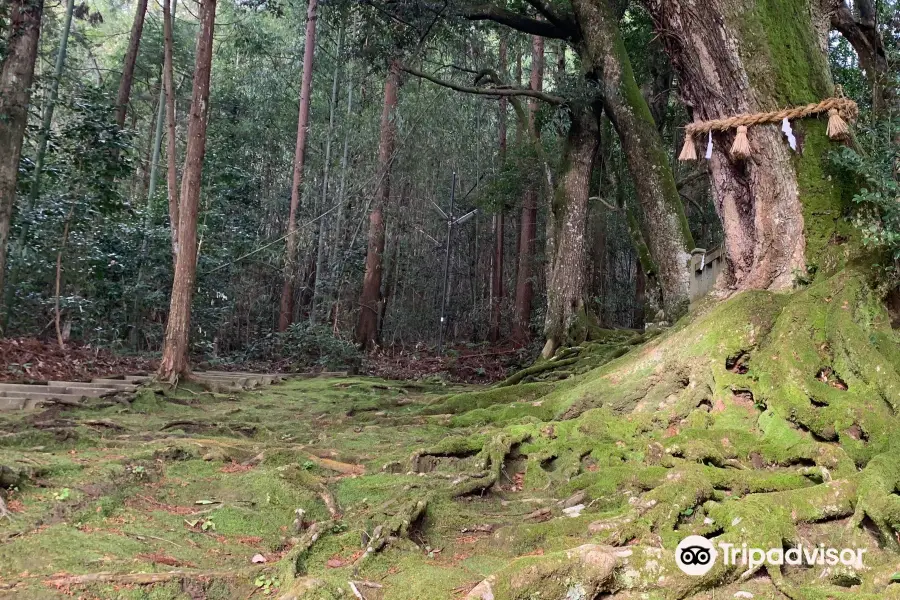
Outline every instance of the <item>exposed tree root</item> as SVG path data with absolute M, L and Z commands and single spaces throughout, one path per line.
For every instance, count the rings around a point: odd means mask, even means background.
M 103 572 L 80 575 L 64 575 L 52 577 L 45 580 L 45 584 L 56 587 L 62 587 L 76 585 L 87 585 L 99 583 L 114 583 L 126 585 L 150 585 L 180 579 L 236 579 L 247 578 L 260 569 L 258 568 L 241 571 L 201 571 L 179 570 L 157 573 L 117 573 Z
M 367 541 L 364 553 L 353 564 L 353 577 L 357 576 L 361 567 L 369 557 L 382 551 L 390 544 L 396 540 L 409 537 L 411 531 L 424 516 L 428 506 L 428 499 L 414 499 L 400 503 L 400 507 L 372 529 L 371 533 L 366 534 Z
M 5 518 L 11 520 L 13 519 L 12 514 L 8 510 L 4 500 L 2 496 L 0 496 L 0 520 Z
M 556 556 L 520 558 L 476 586 L 467 598 L 524 599 L 539 593 L 552 597 L 587 597 L 624 590 L 663 592 L 664 597 L 681 598 L 751 577 L 746 567 L 718 565 L 704 577 L 687 577 L 674 566 L 673 549 L 688 534 L 704 535 L 719 542 L 765 548 L 796 547 L 805 527 L 847 519 L 851 538 L 864 543 L 863 525 L 876 532 L 883 549 L 900 553 L 900 443 L 896 418 L 900 395 L 900 351 L 884 310 L 861 276 L 848 271 L 789 297 L 759 292 L 745 293 L 699 316 L 622 360 L 559 386 L 531 403 L 562 420 L 547 424 L 511 424 L 484 444 L 477 456 L 479 469 L 454 482 L 453 495 L 487 489 L 497 481 L 499 466 L 515 443 L 535 472 L 535 480 L 587 491 L 589 496 L 615 507 L 615 496 L 628 498 L 620 515 L 591 524 L 594 540 L 611 545 L 600 553 L 615 557 L 614 577 L 602 580 L 568 573 L 571 564 Z M 827 582 L 799 583 L 791 580 L 799 575 L 764 566 L 776 590 L 789 598 L 876 597 L 888 582 L 883 577 L 848 595 Z M 512 385 L 574 358 L 580 350 L 561 350 L 556 357 L 517 374 L 504 383 Z M 862 575 L 841 578 L 841 585 L 853 585 Z M 596 469 L 585 470 L 586 457 Z

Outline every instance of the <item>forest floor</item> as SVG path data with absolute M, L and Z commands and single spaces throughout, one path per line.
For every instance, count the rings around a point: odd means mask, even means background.
M 386 600 L 628 600 L 757 598 L 802 600 L 900 598 L 900 335 L 862 278 L 847 272 L 787 295 L 753 291 L 702 307 L 662 335 L 596 330 L 591 339 L 492 386 L 356 377 L 300 378 L 242 393 L 214 393 L 195 387 L 141 389 L 131 401 L 99 399 L 87 407 L 56 406 L 43 410 L 0 413 L 0 477 L 10 518 L 0 517 L 0 596 L 15 598 L 233 599 L 255 597 Z M 676 567 L 675 546 L 689 534 L 740 547 L 866 549 L 864 566 L 758 566 L 718 562 L 703 576 L 687 576 Z
M 432 379 L 457 383 L 491 383 L 504 379 L 509 373 L 528 363 L 540 348 L 531 349 L 517 345 L 457 344 L 448 346 L 444 352 L 438 355 L 436 348 L 420 344 L 410 347 L 399 345 L 382 349 L 363 358 L 361 371 L 367 374 L 389 379 L 406 380 Z M 68 343 L 65 348 L 60 348 L 56 341 L 45 341 L 34 338 L 0 338 L 0 382 L 88 381 L 93 378 L 129 373 L 154 372 L 158 365 L 158 354 L 120 354 L 104 348 Z M 305 372 L 310 370 L 309 366 L 288 359 L 247 361 L 240 357 L 194 357 L 194 363 L 200 368 L 275 373 Z M 318 366 L 317 370 L 334 370 Z

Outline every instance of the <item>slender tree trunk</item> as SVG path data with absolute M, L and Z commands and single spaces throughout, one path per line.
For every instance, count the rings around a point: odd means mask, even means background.
M 161 75 L 159 84 L 159 92 L 156 115 L 154 122 L 152 154 L 151 159 L 148 190 L 147 198 L 149 207 L 156 192 L 162 141 L 164 123 L 165 119 L 166 99 L 165 88 L 162 75 Z
M 59 84 L 64 68 L 74 6 L 74 0 L 67 0 L 54 69 L 54 74 L 43 103 L 43 111 L 33 178 L 27 204 L 22 214 L 30 215 L 39 196 L 41 179 L 51 125 L 57 97 Z M 12 314 L 15 297 L 14 292 L 14 287 L 18 279 L 17 271 L 12 271 L 7 284 L 6 297 L 6 312 L 4 316 L 4 326 Z M 14 254 L 19 258 L 23 254 L 29 231 L 28 220 L 25 220 L 19 232 L 14 249 Z
M 147 4 L 147 0 L 138 0 L 131 31 L 129 44 L 124 61 L 124 65 L 117 96 L 116 109 L 116 122 L 120 129 L 124 126 L 125 120 L 133 79 L 136 61 L 140 44 Z
M 296 222 L 303 182 L 306 143 L 309 126 L 310 97 L 313 72 L 313 62 L 315 47 L 317 0 L 308 0 L 303 69 L 299 106 L 298 124 L 287 236 L 283 286 L 281 298 L 279 321 L 279 331 L 285 331 L 293 320 L 294 283 L 297 276 L 297 241 Z
M 334 69 L 331 94 L 329 106 L 329 122 L 326 139 L 320 212 L 328 211 L 328 196 L 332 141 L 338 100 L 338 93 L 343 51 L 344 28 L 342 24 L 339 30 L 337 52 L 338 61 Z M 327 223 L 330 219 L 324 216 L 319 223 L 317 238 L 318 242 L 316 265 L 316 276 L 310 313 L 310 324 L 315 325 L 317 305 L 324 291 L 331 284 L 325 270 L 327 254 L 326 240 L 328 236 Z
M 27 120 L 27 112 L 35 66 L 43 5 L 43 0 L 11 0 L 7 45 L 0 73 L 0 291 L 3 291 L 8 242 L 15 196 L 19 163 Z
M 538 191 L 537 187 L 529 187 L 524 195 L 520 221 L 515 309 L 515 318 L 512 337 L 522 344 L 530 338 L 530 323 L 534 291 L 532 265 L 534 259 L 536 235 Z M 531 90 L 542 90 L 544 52 L 544 39 L 534 35 L 532 52 Z M 535 116 L 538 105 L 536 100 L 531 100 L 529 106 L 529 127 L 536 144 L 539 144 L 540 133 L 535 126 Z
M 156 189 L 165 115 L 165 103 L 166 99 L 162 71 L 160 76 L 156 115 L 154 125 L 147 198 L 141 234 L 141 242 L 136 280 L 133 308 L 131 319 L 131 328 L 129 334 L 129 343 L 133 349 L 138 349 L 142 316 L 142 288 L 149 249 L 149 238 L 148 233 L 152 223 L 153 213 L 153 199 L 156 193 Z
M 804 119 L 792 123 L 802 145 L 796 155 L 784 141 L 779 125 L 757 125 L 748 130 L 752 156 L 747 160 L 733 160 L 728 153 L 734 133 L 714 134 L 711 170 L 714 201 L 724 229 L 728 271 L 727 283 L 734 289 L 790 289 L 798 274 L 805 275 L 814 264 L 820 274 L 841 265 L 847 250 L 833 239 L 852 237 L 852 227 L 842 216 L 845 210 L 838 184 L 822 174 L 822 159 L 831 145 L 826 137 L 824 120 Z M 825 51 L 824 35 L 828 30 L 828 17 L 813 0 L 787 0 L 776 5 L 748 0 L 709 0 L 700 12 L 685 0 L 648 0 L 647 4 L 679 76 L 679 89 L 697 121 L 820 101 L 834 93 Z
M 179 247 L 179 209 L 176 137 L 176 101 L 175 97 L 173 56 L 174 48 L 173 31 L 177 0 L 172 0 L 170 9 L 170 0 L 163 0 L 164 26 L 164 86 L 166 101 L 167 139 L 167 185 L 169 214 L 173 259 L 173 263 L 177 262 Z
M 669 157 L 658 132 L 649 107 L 638 86 L 620 33 L 616 16 L 607 0 L 572 0 L 572 6 L 585 34 L 579 53 L 587 73 L 600 85 L 603 108 L 618 134 L 635 187 L 643 217 L 641 221 L 645 239 L 659 270 L 666 316 L 673 321 L 685 312 L 689 303 L 689 278 L 688 265 L 694 244 L 670 166 Z
M 182 183 L 178 226 L 180 247 L 176 260 L 169 314 L 161 361 L 158 373 L 160 379 L 175 383 L 179 378 L 190 374 L 188 351 L 191 307 L 197 266 L 197 219 L 201 187 L 202 167 L 205 153 L 216 0 L 200 0 L 200 27 L 196 49 L 196 64 L 193 79 L 193 92 L 188 124 L 188 138 Z
M 63 334 L 61 323 L 61 311 L 60 300 L 62 284 L 62 261 L 65 249 L 67 245 L 71 222 L 74 215 L 75 204 L 74 201 L 71 205 L 66 218 L 60 246 L 57 257 L 56 268 L 55 286 L 54 321 L 58 344 L 61 350 L 65 348 L 65 338 Z
M 390 65 L 385 85 L 379 149 L 379 163 L 380 181 L 370 207 L 368 239 L 365 273 L 359 304 L 360 309 L 355 332 L 355 340 L 362 348 L 371 349 L 377 344 L 379 305 L 381 300 L 382 260 L 385 243 L 385 231 L 383 210 L 390 196 L 391 172 L 395 140 L 395 113 L 400 82 L 400 70 L 398 61 L 393 61 Z
M 491 303 L 489 334 L 488 338 L 491 343 L 497 343 L 500 338 L 503 294 L 504 232 L 504 210 L 501 206 L 493 217 L 494 248 L 493 254 L 490 291 Z M 499 151 L 501 164 L 506 161 L 507 141 L 507 121 L 508 101 L 507 97 L 500 97 L 499 102 Z M 504 81 L 507 76 L 507 56 L 508 44 L 506 35 L 501 35 L 499 48 L 500 74 Z
M 580 308 L 584 311 L 585 233 L 591 174 L 600 140 L 596 118 L 587 107 L 575 107 L 571 112 L 571 123 L 564 150 L 562 174 L 550 208 L 548 229 L 547 308 L 544 331 L 547 340 L 541 354 L 546 358 L 552 357 L 558 347 L 568 340 L 570 328 Z
M 29 201 L 32 206 L 39 196 L 41 180 L 49 135 L 58 94 L 59 83 L 61 79 L 66 59 L 68 42 L 70 35 L 71 23 L 74 7 L 74 0 L 68 0 L 62 26 L 53 77 L 44 103 L 42 121 L 35 164 L 34 174 Z
M 330 284 L 328 293 L 329 297 L 329 302 L 333 305 L 330 311 L 336 314 L 336 305 L 343 276 L 344 259 L 343 250 L 345 238 L 344 234 L 345 216 L 347 211 L 346 190 L 346 180 L 349 160 L 350 122 L 352 118 L 353 101 L 352 61 L 348 69 L 347 84 L 347 106 L 346 121 L 344 125 L 344 131 L 343 150 L 340 168 L 341 172 L 336 203 L 337 205 L 332 246 Z

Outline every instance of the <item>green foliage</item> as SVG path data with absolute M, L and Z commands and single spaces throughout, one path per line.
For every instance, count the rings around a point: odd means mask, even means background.
M 328 369 L 350 368 L 358 365 L 360 358 L 359 351 L 352 343 L 334 336 L 331 330 L 324 326 L 312 326 L 305 322 L 292 324 L 285 332 L 269 334 L 249 346 L 243 354 L 244 358 L 252 360 L 290 360 L 292 368 L 324 367 Z
M 852 197 L 856 205 L 855 223 L 861 232 L 863 244 L 881 253 L 884 258 L 883 265 L 885 273 L 893 282 L 900 280 L 900 147 L 897 143 L 897 137 L 900 130 L 900 120 L 884 119 L 871 124 L 863 125 L 858 148 L 842 147 L 831 154 L 831 162 L 845 174 L 853 178 L 857 184 L 858 192 Z

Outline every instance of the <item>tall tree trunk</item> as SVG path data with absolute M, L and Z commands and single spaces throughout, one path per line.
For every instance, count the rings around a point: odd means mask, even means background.
M 343 276 L 344 258 L 343 254 L 345 217 L 347 211 L 346 190 L 346 185 L 349 157 L 349 145 L 351 129 L 350 123 L 353 113 L 353 88 L 352 61 L 348 67 L 347 84 L 347 106 L 346 121 L 344 125 L 344 132 L 343 149 L 340 167 L 341 172 L 336 203 L 337 205 L 330 261 L 332 266 L 330 276 L 329 303 L 334 305 L 338 299 L 339 292 Z M 335 307 L 333 306 L 328 310 L 335 313 Z
M 197 221 L 202 174 L 202 167 L 205 153 L 216 0 L 200 0 L 200 28 L 198 35 L 191 107 L 188 122 L 188 138 L 181 189 L 178 227 L 180 248 L 176 260 L 170 307 L 161 361 L 158 373 L 160 379 L 175 383 L 179 378 L 190 374 L 188 351 L 191 307 L 197 267 Z
M 534 289 L 532 278 L 532 270 L 535 251 L 538 191 L 537 186 L 532 186 L 524 193 L 520 222 L 518 254 L 518 263 L 515 304 L 515 318 L 513 330 L 513 338 L 520 343 L 527 341 L 530 337 L 530 322 Z M 544 49 L 544 39 L 534 35 L 532 49 L 531 89 L 538 91 L 542 90 Z M 536 100 L 531 100 L 529 106 L 529 127 L 536 144 L 539 144 L 540 133 L 535 126 L 535 116 L 538 105 Z
M 331 210 L 327 207 L 328 201 L 328 196 L 332 141 L 335 123 L 335 116 L 337 107 L 339 82 L 342 65 L 341 60 L 343 52 L 344 28 L 342 24 L 339 30 L 337 48 L 337 54 L 338 60 L 334 69 L 331 94 L 329 106 L 329 122 L 326 137 L 326 143 L 324 160 L 322 190 L 320 209 L 321 214 Z M 316 276 L 310 313 L 310 324 L 315 325 L 317 306 L 324 291 L 331 283 L 325 269 L 327 255 L 326 240 L 328 236 L 326 225 L 330 218 L 322 217 L 319 222 L 317 237 L 318 241 L 316 260 Z
M 683 314 L 689 303 L 689 278 L 688 265 L 694 244 L 666 151 L 648 106 L 635 80 L 631 64 L 620 33 L 616 16 L 607 0 L 573 0 L 572 5 L 584 34 L 579 53 L 589 75 L 599 83 L 603 107 L 619 136 L 643 215 L 641 223 L 650 251 L 658 268 L 664 296 L 664 306 L 669 319 L 674 320 Z
M 176 116 L 176 104 L 174 84 L 174 48 L 173 31 L 177 0 L 172 0 L 170 9 L 170 0 L 163 0 L 164 26 L 164 86 L 166 102 L 167 138 L 167 185 L 169 214 L 173 260 L 176 264 L 179 248 L 179 207 L 177 161 Z
M 40 192 L 40 185 L 50 130 L 58 92 L 59 83 L 64 68 L 74 6 L 74 0 L 67 0 L 54 69 L 54 74 L 43 102 L 43 111 L 33 178 L 26 206 L 22 214 L 28 215 L 32 213 Z M 4 316 L 4 329 L 13 311 L 13 306 L 15 298 L 14 287 L 18 279 L 17 271 L 12 271 L 7 284 L 6 297 L 6 312 Z M 19 231 L 13 250 L 16 257 L 21 257 L 25 249 L 29 229 L 27 219 Z
M 284 280 L 281 298 L 279 321 L 279 331 L 287 330 L 293 319 L 294 283 L 297 277 L 297 242 L 296 221 L 303 184 L 306 143 L 309 126 L 310 97 L 313 71 L 313 62 L 315 47 L 317 0 L 308 0 L 303 69 L 300 95 L 299 110 L 289 217 L 287 234 L 284 273 Z
M 491 285 L 490 289 L 491 303 L 489 334 L 488 338 L 491 343 L 497 343 L 500 338 L 502 303 L 503 305 L 504 221 L 504 207 L 499 207 L 493 218 L 494 248 L 492 260 Z M 500 97 L 499 102 L 499 151 L 501 164 L 506 161 L 507 141 L 507 123 L 508 101 L 507 97 Z M 507 75 L 507 56 L 508 44 L 506 35 L 501 35 L 499 48 L 500 74 L 505 82 Z
M 43 6 L 43 0 L 12 0 L 10 6 L 10 18 L 6 51 L 0 71 L 0 291 L 3 290 L 9 234 L 15 197 L 18 170 L 27 119 L 27 111 L 30 100 L 31 85 L 35 67 Z
M 547 310 L 544 330 L 546 341 L 542 354 L 545 358 L 551 357 L 559 346 L 567 342 L 570 328 L 579 310 L 584 310 L 585 244 L 585 233 L 591 174 L 600 140 L 596 118 L 587 107 L 574 107 L 571 112 L 571 122 L 564 151 L 562 174 L 549 211 L 547 283 Z
M 140 44 L 147 4 L 147 0 L 138 0 L 131 31 L 129 45 L 125 56 L 123 70 L 117 95 L 116 110 L 116 121 L 119 128 L 124 126 L 126 114 L 130 96 L 136 61 Z
M 850 224 L 842 217 L 844 208 L 837 182 L 830 181 L 822 172 L 822 157 L 829 147 L 824 120 L 806 119 L 793 123 L 802 147 L 795 155 L 784 141 L 778 124 L 750 127 L 748 134 L 752 155 L 748 160 L 732 160 L 728 153 L 734 133 L 715 134 L 711 166 L 714 200 L 724 228 L 729 285 L 736 289 L 787 289 L 816 262 L 820 273 L 841 264 L 845 250 L 833 241 L 850 235 Z M 647 0 L 648 5 L 679 76 L 681 94 L 697 121 L 820 101 L 834 93 L 823 38 L 828 31 L 827 17 L 813 0 L 785 0 L 776 4 L 751 0 L 709 0 L 700 12 L 685 0 Z
M 74 0 L 68 0 L 62 26 L 54 70 L 54 74 L 44 102 L 42 120 L 35 163 L 34 176 L 29 199 L 29 203 L 33 206 L 39 196 L 41 180 L 49 135 L 58 94 L 59 83 L 61 79 L 66 59 L 68 42 L 70 35 L 71 23 L 74 7 Z
M 400 82 L 400 63 L 395 60 L 390 65 L 384 89 L 384 102 L 381 120 L 379 151 L 379 183 L 371 204 L 369 219 L 368 241 L 363 285 L 359 303 L 360 309 L 355 332 L 355 342 L 364 348 L 371 349 L 377 344 L 378 322 L 382 274 L 382 257 L 385 245 L 385 230 L 383 210 L 390 196 L 391 172 L 395 140 L 395 113 Z
M 131 327 L 129 331 L 129 343 L 133 350 L 139 349 L 140 332 L 142 317 L 142 291 L 145 269 L 149 252 L 149 231 L 152 223 L 153 211 L 153 198 L 155 197 L 165 115 L 165 102 L 166 98 L 162 71 L 160 76 L 156 115 L 154 125 L 147 198 L 141 233 L 141 242 L 136 280 L 137 293 L 134 294 L 131 320 Z

